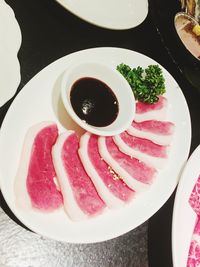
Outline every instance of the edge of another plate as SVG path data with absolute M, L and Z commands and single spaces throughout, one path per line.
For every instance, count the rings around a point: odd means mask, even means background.
M 0 0 L 0 24 L 2 25 L 2 29 L 0 25 L 0 34 L 1 32 L 0 41 L 0 53 L 1 57 L 2 67 L 0 65 L 0 70 L 3 74 L 0 81 L 1 85 L 0 98 L 0 107 L 4 105 L 9 99 L 13 97 L 21 81 L 20 66 L 18 58 L 18 52 L 20 48 L 22 41 L 22 37 L 20 28 L 13 11 L 11 7 L 3 0 Z M 6 30 L 5 28 L 4 24 L 6 26 Z
M 62 0 L 56 0 L 57 4 L 58 3 L 73 14 L 86 21 L 94 25 L 104 28 L 114 30 L 124 30 L 133 28 L 137 26 L 143 22 L 147 16 L 148 12 L 148 0 L 129 0 L 129 3 L 120 3 L 115 0 L 109 1 L 104 4 L 102 1 L 97 1 L 93 0 L 92 2 L 84 1 L 78 1 L 76 4 L 76 1 Z M 131 2 L 135 2 L 136 7 L 136 11 L 131 8 Z M 105 4 L 106 4 L 108 10 L 106 11 L 104 8 Z M 115 5 L 115 9 L 113 11 L 113 5 Z M 109 14 L 109 17 L 105 14 Z M 124 6 L 124 11 L 123 9 Z
M 178 185 L 174 203 L 172 225 L 172 255 L 173 259 L 174 267 L 186 266 L 188 255 L 189 248 L 196 219 L 196 214 L 190 206 L 188 201 L 191 193 L 199 175 L 200 175 L 200 144 L 193 152 L 185 166 L 181 176 L 180 181 Z

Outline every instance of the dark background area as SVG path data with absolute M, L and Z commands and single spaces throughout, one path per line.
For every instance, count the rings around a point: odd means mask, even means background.
M 200 141 L 199 112 L 200 89 L 198 85 L 199 67 L 187 61 L 183 60 L 179 52 L 178 46 L 174 32 L 173 21 L 174 14 L 180 9 L 179 2 L 173 0 L 165 1 L 153 0 L 149 1 L 150 11 L 147 17 L 143 23 L 137 27 L 129 30 L 121 30 L 119 31 L 100 28 L 85 22 L 64 9 L 53 0 L 38 0 L 30 1 L 22 0 L 18 1 L 14 0 L 5 1 L 12 7 L 14 11 L 22 32 L 22 44 L 18 55 L 21 67 L 21 82 L 16 95 L 31 78 L 46 66 L 55 60 L 63 56 L 79 50 L 95 47 L 106 47 L 106 46 L 127 48 L 144 54 L 154 59 L 167 69 L 177 81 L 181 88 L 187 101 L 191 115 L 192 125 L 192 139 L 191 152 L 196 148 Z M 171 229 L 173 206 L 175 192 L 167 202 L 153 217 L 149 219 L 148 243 L 149 259 L 149 267 L 172 267 L 171 246 Z M 1 206 L 8 215 L 18 223 L 20 223 L 14 216 L 7 206 L 1 194 L 0 199 Z M 1 124 L 8 109 L 14 98 L 1 108 L 0 119 Z M 194 73 L 193 78 L 187 73 Z

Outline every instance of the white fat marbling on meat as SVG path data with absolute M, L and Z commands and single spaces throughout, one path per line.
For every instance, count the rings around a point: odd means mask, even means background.
M 127 132 L 131 135 L 142 138 L 147 139 L 157 144 L 162 145 L 169 145 L 172 141 L 173 135 L 160 135 L 148 132 L 142 131 L 137 129 L 131 125 L 127 130 Z
M 122 139 L 120 136 L 121 135 L 117 135 L 113 137 L 113 139 L 116 145 L 118 146 L 119 150 L 128 155 L 136 158 L 142 161 L 148 165 L 153 167 L 157 169 L 163 169 L 167 162 L 167 158 L 163 158 L 155 157 L 152 156 L 141 152 L 128 146 Z
M 88 148 L 88 144 L 91 134 L 87 132 L 81 137 L 80 142 L 80 147 L 78 152 L 83 165 L 87 173 L 90 177 L 94 184 L 98 193 L 102 199 L 107 205 L 108 207 L 113 208 L 118 208 L 124 205 L 125 203 L 121 200 L 113 195 L 106 186 L 103 182 L 99 175 L 92 164 L 87 152 Z
M 73 191 L 69 182 L 64 166 L 62 162 L 61 153 L 63 145 L 66 140 L 70 135 L 74 133 L 73 131 L 69 131 L 65 133 L 60 135 L 57 140 L 55 145 L 53 146 L 52 151 L 52 156 L 54 165 L 59 183 L 63 195 L 64 203 L 64 208 L 66 212 L 72 220 L 77 221 L 83 220 L 83 219 L 87 218 L 87 215 L 81 210 L 76 201 L 74 197 Z
M 143 191 L 149 188 L 149 185 L 141 182 L 135 179 L 118 164 L 112 157 L 108 151 L 106 146 L 105 137 L 99 137 L 98 143 L 99 151 L 102 157 L 112 168 L 115 172 L 119 174 L 127 185 L 131 188 L 137 192 Z

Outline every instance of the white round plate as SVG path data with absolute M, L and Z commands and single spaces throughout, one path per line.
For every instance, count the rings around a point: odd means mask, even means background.
M 0 0 L 0 60 L 0 74 L 1 72 L 0 79 L 0 107 L 4 105 L 9 99 L 13 97 L 17 89 L 21 79 L 20 72 L 20 67 L 19 62 L 17 56 L 18 51 L 21 45 L 21 32 L 13 11 L 3 0 Z
M 140 194 L 129 204 L 118 210 L 109 210 L 95 218 L 80 222 L 73 222 L 69 220 L 62 209 L 51 214 L 47 214 L 36 212 L 32 210 L 24 211 L 17 208 L 15 202 L 13 185 L 18 165 L 24 137 L 29 127 L 41 121 L 56 121 L 61 132 L 68 123 L 60 96 L 60 77 L 64 70 L 73 64 L 89 61 L 94 61 L 106 64 L 114 69 L 122 62 L 134 67 L 139 66 L 146 67 L 150 64 L 158 64 L 154 60 L 136 52 L 119 48 L 95 48 L 77 52 L 66 56 L 56 61 L 45 68 L 34 77 L 23 89 L 14 100 L 3 122 L 0 134 L 0 184 L 3 195 L 10 208 L 19 219 L 24 224 L 32 230 L 42 235 L 61 241 L 81 243 L 89 243 L 107 240 L 123 234 L 133 229 L 141 224 L 154 214 L 167 200 L 174 190 L 179 180 L 180 171 L 187 159 L 189 153 L 191 137 L 191 123 L 188 108 L 184 97 L 181 90 L 171 75 L 163 68 L 163 72 L 166 80 L 167 91 L 166 96 L 169 100 L 169 110 L 168 119 L 176 124 L 176 129 L 173 141 L 171 146 L 170 157 L 166 168 L 159 173 L 152 186 L 145 192 Z
M 55 0 L 71 12 L 84 20 L 101 27 L 118 30 L 127 29 L 135 27 L 142 23 L 145 19 L 148 13 L 148 1 L 146 0 L 100 0 L 102 1 L 96 0 L 83 0 L 85 1 L 77 0 Z
M 200 174 L 200 144 L 192 154 L 189 159 L 183 171 L 177 190 L 174 205 L 173 215 L 172 230 L 172 251 L 174 267 L 186 266 L 190 244 L 197 216 L 196 214 L 190 205 L 188 201 L 191 194 L 194 186 Z

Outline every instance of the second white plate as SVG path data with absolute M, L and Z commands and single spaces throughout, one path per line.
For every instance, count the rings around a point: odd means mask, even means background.
M 185 167 L 178 186 L 174 204 L 173 216 L 172 231 L 172 247 L 173 259 L 174 267 L 186 266 L 190 244 L 195 224 L 197 216 L 193 209 L 190 206 L 188 201 L 192 192 L 194 186 L 200 174 L 200 144 L 192 154 L 189 159 Z
M 148 0 L 125 0 L 127 1 L 121 0 L 86 0 L 82 1 L 78 0 L 55 0 L 60 4 L 74 14 L 83 19 L 91 23 L 101 27 L 118 30 L 127 29 L 135 27 L 144 21 L 148 13 Z
M 0 74 L 1 72 L 0 79 L 0 107 L 4 105 L 9 99 L 13 97 L 19 85 L 21 79 L 20 70 L 20 66 L 17 55 L 20 47 L 22 38 L 20 29 L 14 13 L 10 6 L 6 4 L 5 0 L 0 0 Z

